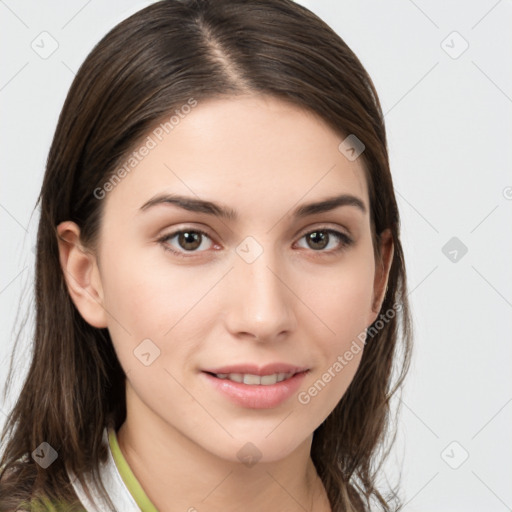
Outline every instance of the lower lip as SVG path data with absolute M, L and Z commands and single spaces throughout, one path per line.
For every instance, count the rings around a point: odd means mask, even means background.
M 255 409 L 267 409 L 277 407 L 288 399 L 297 392 L 307 372 L 298 373 L 290 378 L 272 385 L 249 385 L 232 381 L 228 379 L 220 379 L 206 372 L 202 372 L 209 383 L 239 406 Z

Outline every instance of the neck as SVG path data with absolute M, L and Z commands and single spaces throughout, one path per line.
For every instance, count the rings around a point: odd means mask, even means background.
M 284 458 L 274 462 L 259 462 L 252 466 L 219 458 L 201 447 L 157 416 L 149 414 L 131 415 L 127 400 L 127 417 L 117 434 L 119 446 L 128 464 L 149 498 L 160 512 L 186 511 L 191 512 L 232 512 L 242 510 L 246 512 L 274 511 L 285 512 L 331 512 L 325 490 L 310 456 L 312 436 Z

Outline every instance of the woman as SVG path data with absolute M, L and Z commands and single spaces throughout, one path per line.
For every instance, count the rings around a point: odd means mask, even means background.
M 333 30 L 306 9 L 288 0 L 165 0 L 145 8 L 114 28 L 92 51 L 77 74 L 62 111 L 51 148 L 41 192 L 36 271 L 36 324 L 33 359 L 20 397 L 7 422 L 0 483 L 0 510 L 16 510 L 20 505 L 37 510 L 223 510 L 336 511 L 391 510 L 395 500 L 377 489 L 376 480 L 387 441 L 390 398 L 402 381 L 409 363 L 410 327 L 398 213 L 389 167 L 383 118 L 374 85 L 357 58 Z

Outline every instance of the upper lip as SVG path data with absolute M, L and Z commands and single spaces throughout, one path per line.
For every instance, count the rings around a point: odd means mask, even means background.
M 233 373 L 244 374 L 249 374 L 261 376 L 270 375 L 278 373 L 300 373 L 308 370 L 308 368 L 300 366 L 283 363 L 273 363 L 262 366 L 258 366 L 253 364 L 245 364 L 231 365 L 213 368 L 205 369 L 203 371 L 208 373 L 219 374 L 229 374 Z

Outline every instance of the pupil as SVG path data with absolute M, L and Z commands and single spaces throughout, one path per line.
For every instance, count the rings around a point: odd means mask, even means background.
M 326 233 L 323 231 L 315 231 L 310 234 L 309 238 L 308 238 L 310 242 L 313 242 L 313 244 L 318 244 L 318 246 L 312 248 L 322 249 L 326 247 L 328 241 L 328 237 Z
M 184 232 L 179 235 L 179 242 L 181 247 L 185 249 L 197 249 L 200 245 L 201 241 L 200 239 L 201 235 L 199 233 L 191 232 Z

